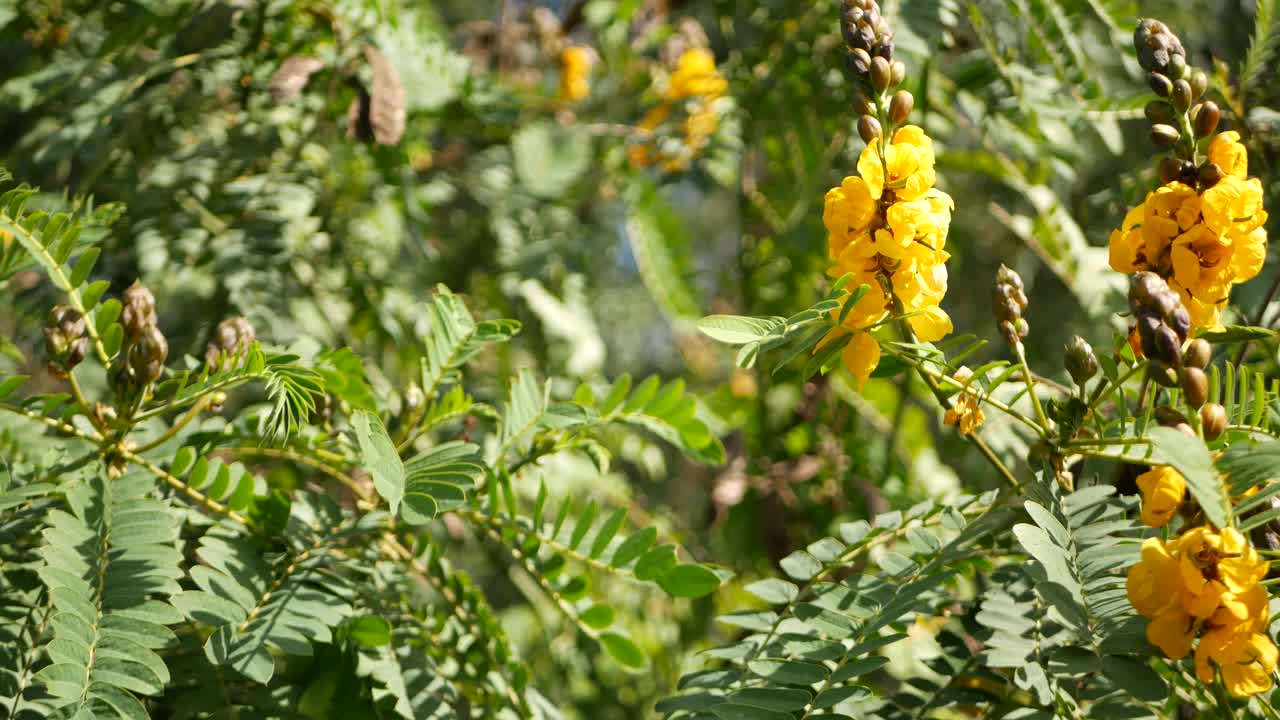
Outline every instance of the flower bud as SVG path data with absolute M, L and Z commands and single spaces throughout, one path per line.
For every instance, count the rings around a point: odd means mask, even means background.
M 1180 424 L 1187 424 L 1187 419 L 1184 414 L 1172 407 L 1166 405 L 1155 408 L 1152 415 L 1159 425 L 1165 427 L 1174 427 Z
M 1144 113 L 1147 119 L 1152 123 L 1165 124 L 1171 124 L 1174 120 L 1174 115 L 1172 107 L 1168 102 L 1161 100 L 1152 100 L 1145 105 L 1144 109 Z
M 1176 369 L 1181 366 L 1181 355 L 1179 351 L 1181 342 L 1175 330 L 1167 325 L 1161 324 L 1155 334 L 1155 341 L 1157 352 L 1155 356 L 1163 360 Z
M 52 376 L 62 378 L 73 368 L 83 361 L 87 351 L 86 325 L 83 315 L 73 308 L 63 305 L 56 305 L 50 311 L 47 318 L 47 324 L 43 331 L 46 341 L 46 350 L 49 357 L 48 369 Z
M 155 325 L 151 325 L 130 345 L 127 353 L 126 366 L 132 380 L 139 386 L 150 384 L 159 378 L 163 370 L 168 351 L 167 339 Z
M 1170 55 L 1167 69 L 1169 77 L 1176 79 L 1184 78 L 1188 69 L 1184 56 L 1175 53 Z
M 878 56 L 871 58 L 870 69 L 870 79 L 872 87 L 879 92 L 885 91 L 889 86 L 891 82 L 892 73 L 889 62 L 885 58 Z
M 1214 133 L 1220 121 L 1220 111 L 1217 105 L 1212 101 L 1203 101 L 1197 105 L 1198 110 L 1195 119 L 1195 132 L 1198 138 L 1206 138 Z
M 1207 367 L 1211 359 L 1212 347 L 1209 342 L 1201 338 L 1196 338 L 1189 343 L 1183 353 L 1183 366 L 1203 369 Z
M 425 396 L 421 388 L 415 383 L 411 383 L 405 392 L 404 399 L 405 409 L 411 411 L 419 409 L 425 402 Z
M 1197 175 L 1197 179 L 1202 189 L 1208 189 L 1218 184 L 1225 175 L 1220 166 L 1212 162 L 1207 162 L 1199 168 Z
M 1166 156 L 1160 162 L 1158 168 L 1161 181 L 1165 185 L 1182 179 L 1183 161 L 1171 156 Z
M 1154 273 L 1149 271 L 1141 271 L 1130 276 L 1130 286 L 1128 295 L 1129 305 L 1132 312 L 1137 313 L 1152 303 L 1156 297 L 1168 292 L 1168 287 L 1164 280 Z
M 1182 113 L 1188 110 L 1192 101 L 1192 90 L 1190 84 L 1184 78 L 1173 81 L 1170 95 L 1173 107 L 1177 112 Z
M 1152 72 L 1149 76 L 1149 86 L 1155 94 L 1161 97 L 1169 97 L 1173 89 L 1173 83 L 1168 77 L 1158 72 Z
M 1010 286 L 1019 290 L 1024 290 L 1024 284 L 1019 274 L 1015 271 L 1002 264 L 997 272 L 997 284 Z
M 858 119 L 857 128 L 859 135 L 866 144 L 871 145 L 879 139 L 882 133 L 882 130 L 878 120 L 870 115 L 863 115 Z
M 1202 406 L 1199 411 L 1202 429 L 1205 438 L 1209 440 L 1215 440 L 1225 432 L 1227 424 L 1227 417 L 1224 406 L 1217 403 L 1209 403 Z
M 1176 144 L 1180 137 L 1179 131 L 1171 125 L 1161 124 L 1156 124 L 1152 126 L 1150 137 L 1153 143 L 1161 147 L 1170 147 Z
M 1179 302 L 1171 317 L 1169 317 L 1168 322 L 1178 337 L 1180 342 L 1185 340 L 1189 334 L 1190 326 L 1190 320 L 1189 313 L 1185 307 Z
M 1189 75 L 1189 82 L 1192 88 L 1193 96 L 1197 99 L 1203 95 L 1207 89 L 1208 85 L 1208 77 L 1203 71 L 1195 70 Z
M 848 60 L 851 70 L 856 74 L 860 76 L 864 76 L 870 71 L 871 63 L 871 58 L 868 52 L 864 49 L 860 47 L 855 47 L 848 52 Z
M 1183 367 L 1180 374 L 1180 384 L 1188 405 L 1194 409 L 1200 408 L 1208 400 L 1208 377 L 1202 369 L 1194 367 Z
M 900 124 L 905 121 L 912 111 L 914 103 L 914 98 L 910 92 L 903 90 L 894 94 L 890 102 L 889 115 L 891 121 L 895 124 Z
M 905 79 L 906 67 L 902 61 L 893 61 L 890 66 L 891 72 L 891 86 L 896 87 L 902 84 Z
M 1099 364 L 1092 348 L 1082 337 L 1077 335 L 1072 337 L 1064 347 L 1064 366 L 1077 385 L 1083 386 L 1099 371 Z
M 121 323 L 126 334 L 131 338 L 139 338 L 145 333 L 147 328 L 155 325 L 157 321 L 154 295 L 136 280 L 123 294 L 122 299 L 123 306 L 121 314 Z
M 218 324 L 212 341 L 206 347 L 206 361 L 211 370 L 224 370 L 239 367 L 244 355 L 256 338 L 255 330 L 245 317 L 233 317 L 224 320 Z

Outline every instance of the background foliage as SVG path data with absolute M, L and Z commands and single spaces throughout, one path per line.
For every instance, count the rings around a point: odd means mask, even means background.
M 813 580 L 865 552 L 909 591 L 867 576 L 868 617 L 845 629 L 841 682 L 858 677 L 917 712 L 985 700 L 1066 707 L 1088 692 L 1145 692 L 1122 610 L 1089 602 L 1119 561 L 1095 556 L 1069 573 L 1078 582 L 1047 608 L 1033 592 L 1036 568 L 1007 568 L 998 588 L 966 587 L 966 569 L 1021 550 L 989 539 L 990 526 L 1015 521 L 976 497 L 999 486 L 978 455 L 943 426 L 925 388 L 888 362 L 861 396 L 838 376 L 801 380 L 801 362 L 742 370 L 694 325 L 703 314 L 789 316 L 827 296 L 821 195 L 853 169 L 859 148 L 833 1 L 504 2 L 93 2 L 33 0 L 0 7 L 0 166 L 39 191 L 3 211 L 13 224 L 32 211 L 79 210 L 64 254 L 59 228 L 35 224 L 70 287 L 47 282 L 18 237 L 0 248 L 0 287 L 12 311 L 0 315 L 0 394 L 29 415 L 57 416 L 39 334 L 48 307 L 77 291 L 107 340 L 119 306 L 104 310 L 136 277 L 154 291 L 174 370 L 157 409 L 227 386 L 226 410 L 202 418 L 135 463 L 110 493 L 81 445 L 13 413 L 0 413 L 5 480 L 0 481 L 0 645 L 22 648 L 69 631 L 14 620 L 51 596 L 54 611 L 77 614 L 82 579 L 39 576 L 50 551 L 127 512 L 151 571 L 103 577 L 98 593 L 146 593 L 157 605 L 100 634 L 102 644 L 144 643 L 145 679 L 106 678 L 97 699 L 131 718 L 117 692 L 149 697 L 152 715 L 227 706 L 229 712 L 332 717 L 347 697 L 353 713 L 431 717 L 477 687 L 508 701 L 535 678 L 525 711 L 588 718 L 648 717 L 709 648 L 731 668 L 764 662 L 733 643 L 838 601 Z M 1028 284 L 1031 364 L 1057 369 L 1064 339 L 1079 331 L 1101 346 L 1120 329 L 1122 277 L 1106 270 L 1106 235 L 1156 181 L 1141 109 L 1146 97 L 1128 35 L 1136 17 L 1151 12 L 1178 29 L 1198 65 L 1218 67 L 1212 91 L 1248 144 L 1270 207 L 1279 207 L 1280 81 L 1274 71 L 1280 24 L 1275 2 L 887 1 L 916 99 L 916 119 L 939 143 L 939 185 L 956 199 L 947 308 L 960 329 L 991 339 L 990 280 L 1001 262 L 1017 269 Z M 685 47 L 709 46 L 729 84 L 712 141 L 683 169 L 635 166 L 631 151 L 642 142 L 680 143 L 678 126 L 639 131 Z M 1017 536 L 1043 566 L 1086 556 L 1101 537 L 1075 531 L 1113 516 L 1122 499 L 1047 495 Z M 406 558 L 365 543 L 377 515 L 356 510 L 380 495 L 403 520 L 442 517 L 410 552 L 434 599 L 396 572 Z M 226 376 L 201 377 L 199 360 L 219 320 L 244 314 L 264 343 Z M 1101 666 L 1112 684 L 1087 690 L 1050 684 L 1043 669 L 1054 646 Z M 247 526 L 144 497 L 158 476 L 251 517 Z M 572 42 L 595 53 L 589 97 L 574 104 L 559 97 L 560 49 Z M 1276 267 L 1235 294 L 1244 325 L 1274 322 Z M 1030 435 L 990 412 L 986 440 L 1023 473 Z M 950 625 L 915 625 L 886 658 L 867 639 L 921 608 Z M 66 694 L 53 647 L 32 662 L 52 692 L 29 701 L 32 718 Z M 7 648 L 0 656 L 0 714 L 31 683 Z M 364 484 L 363 497 L 314 468 L 317 449 Z M 304 604 L 280 603 L 281 625 L 257 624 L 270 590 L 298 592 Z M 963 634 L 976 633 L 1016 683 L 978 666 Z M 680 545 L 679 563 L 734 580 L 713 596 L 705 574 L 668 576 Z M 856 522 L 934 500 L 869 534 Z M 209 662 L 241 673 L 226 686 L 205 681 Z M 1022 624 L 1047 618 L 1044 641 L 1028 647 Z M 1273 338 L 1251 371 L 1276 376 Z M 576 587 L 575 578 L 621 571 L 633 578 Z M 107 387 L 103 372 L 86 367 L 83 380 L 91 396 Z M 712 618 L 754 603 L 761 610 L 724 625 Z M 1114 526 L 1115 547 L 1134 551 L 1131 528 Z M 965 362 L 979 365 L 1001 354 L 982 347 Z M 401 453 L 420 426 L 422 454 Z M 142 433 L 162 434 L 159 410 Z M 87 247 L 102 253 L 81 273 Z M 887 557 L 877 546 L 908 541 Z

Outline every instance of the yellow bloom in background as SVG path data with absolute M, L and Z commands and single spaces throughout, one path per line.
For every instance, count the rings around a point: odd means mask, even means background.
M 727 82 L 718 72 L 713 54 L 705 48 L 692 48 L 683 52 L 677 61 L 677 67 L 671 76 L 667 99 L 674 101 L 696 96 L 713 99 L 724 94 L 727 89 Z
M 560 83 L 560 96 L 563 101 L 570 102 L 577 102 L 587 97 L 589 93 L 589 79 L 592 62 L 591 54 L 587 49 L 577 46 L 571 46 L 564 49 L 560 55 L 561 74 Z
M 960 433 L 964 435 L 971 435 L 985 422 L 985 416 L 979 405 L 978 397 L 966 390 L 960 393 L 945 414 L 944 419 L 944 425 L 957 427 Z M 968 383 L 973 374 L 969 368 L 961 366 L 952 377 L 962 383 Z
M 1140 615 L 1150 618 L 1178 605 L 1181 588 L 1178 568 L 1179 562 L 1164 541 L 1158 538 L 1147 538 L 1142 544 L 1140 561 L 1128 570 L 1126 587 L 1130 603 Z
M 1233 633 L 1221 630 L 1207 632 L 1200 640 L 1195 657 L 1196 672 L 1199 679 L 1207 684 L 1215 681 L 1215 667 L 1220 669 L 1225 687 L 1234 697 L 1246 697 L 1265 692 L 1272 687 L 1272 675 L 1277 665 L 1277 648 L 1268 636 L 1260 633 Z
M 1186 486 L 1184 477 L 1170 466 L 1159 466 L 1139 476 L 1135 481 L 1143 495 L 1142 506 L 1142 521 L 1149 526 L 1155 528 L 1164 527 L 1172 518 L 1185 498 Z

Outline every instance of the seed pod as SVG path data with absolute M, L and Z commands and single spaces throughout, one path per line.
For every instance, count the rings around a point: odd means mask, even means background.
M 854 73 L 860 76 L 864 76 L 870 71 L 871 63 L 871 58 L 868 52 L 864 49 L 860 47 L 855 47 L 848 52 L 848 60 L 850 68 Z
M 1224 406 L 1217 403 L 1209 403 L 1202 406 L 1199 411 L 1202 429 L 1205 439 L 1214 440 L 1221 436 L 1226 429 L 1227 423 L 1227 417 Z
M 1180 113 L 1185 112 L 1189 109 L 1192 101 L 1192 90 L 1190 84 L 1184 78 L 1173 81 L 1170 97 L 1174 110 Z
M 1174 115 L 1172 107 L 1168 102 L 1161 100 L 1152 100 L 1145 105 L 1144 110 L 1144 114 L 1151 123 L 1170 124 L 1174 121 Z
M 900 85 L 905 80 L 906 68 L 905 64 L 900 61 L 893 61 L 890 66 L 891 72 L 891 86 L 896 87 Z
M 1161 97 L 1169 97 L 1173 89 L 1173 83 L 1168 77 L 1161 73 L 1157 72 L 1152 72 L 1149 76 L 1149 86 L 1155 94 Z
M 1160 162 L 1158 168 L 1159 173 L 1162 184 L 1168 184 L 1182 179 L 1183 161 L 1171 156 L 1166 156 Z
M 890 120 L 895 124 L 900 124 L 904 122 L 910 114 L 913 108 L 914 103 L 914 99 L 911 93 L 905 90 L 901 90 L 894 94 L 890 102 L 890 106 L 889 110 Z
M 881 137 L 882 131 L 878 120 L 870 115 L 862 115 L 859 119 L 857 125 L 858 132 L 863 141 L 869 145 L 875 142 Z
M 1225 175 L 1220 166 L 1212 162 L 1207 162 L 1200 167 L 1197 175 L 1197 179 L 1202 189 L 1207 189 L 1212 187 L 1222 180 Z
M 1208 400 L 1208 377 L 1202 369 L 1194 367 L 1183 367 L 1180 374 L 1181 386 L 1186 400 L 1189 406 L 1194 409 L 1200 408 Z
M 1152 126 L 1150 135 L 1152 142 L 1158 146 L 1163 147 L 1170 147 L 1176 144 L 1180 138 L 1180 134 L 1178 130 L 1172 126 L 1164 124 L 1156 124 Z
M 1201 338 L 1196 338 L 1189 343 L 1183 353 L 1183 366 L 1203 369 L 1207 367 L 1211 359 L 1212 347 L 1209 342 Z
M 1064 366 L 1077 385 L 1083 386 L 1099 371 L 1099 364 L 1092 348 L 1082 337 L 1076 335 L 1071 338 L 1064 347 Z
M 1197 105 L 1198 110 L 1194 122 L 1196 135 L 1200 138 L 1208 137 L 1214 133 L 1220 121 L 1220 111 L 1217 105 L 1212 101 L 1204 101 Z
M 1155 408 L 1153 412 L 1153 417 L 1157 420 L 1158 424 L 1164 427 L 1174 427 L 1179 424 L 1183 424 L 1187 423 L 1187 419 L 1184 414 L 1172 407 L 1167 405 Z
M 877 55 L 871 59 L 870 68 L 870 79 L 872 87 L 879 92 L 885 91 L 890 86 L 892 72 L 888 61 Z
M 1193 97 L 1197 99 L 1203 95 L 1207 89 L 1208 83 L 1208 76 L 1202 71 L 1196 70 L 1190 73 L 1189 82 L 1192 88 Z

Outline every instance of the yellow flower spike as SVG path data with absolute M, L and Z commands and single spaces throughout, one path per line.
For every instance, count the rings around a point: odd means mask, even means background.
M 849 176 L 842 181 L 841 185 L 828 191 L 824 200 L 823 222 L 828 232 L 830 257 L 834 260 L 838 259 L 845 249 L 858 237 L 864 234 L 875 215 L 877 209 L 876 202 L 867 183 L 861 177 Z
M 972 434 L 985 422 L 985 416 L 979 405 L 978 398 L 974 395 L 966 391 L 960 393 L 955 399 L 952 407 L 947 409 L 944 418 L 944 424 L 950 426 L 956 426 L 961 434 L 966 435 Z M 972 377 L 972 371 L 966 367 L 960 367 L 952 378 L 962 383 L 967 383 Z
M 1211 685 L 1216 679 L 1215 667 L 1220 670 L 1224 686 L 1233 697 L 1242 698 L 1265 692 L 1272 687 L 1272 673 L 1276 670 L 1277 648 L 1268 636 L 1260 633 L 1233 633 L 1224 629 L 1210 631 L 1201 638 L 1195 654 L 1195 662 L 1197 675 L 1201 681 Z
M 1242 179 L 1246 179 L 1248 170 L 1247 151 L 1243 144 L 1239 143 L 1240 135 L 1235 131 L 1227 131 L 1217 135 L 1212 141 L 1208 149 L 1208 160 L 1218 165 L 1225 175 Z
M 1263 196 L 1261 182 L 1258 178 L 1244 179 L 1228 176 L 1203 192 L 1202 209 L 1204 224 L 1216 233 L 1222 234 L 1229 233 L 1248 234 L 1265 223 L 1267 215 L 1263 208 Z
M 589 79 L 592 62 L 591 54 L 587 49 L 577 46 L 571 46 L 564 49 L 560 55 L 561 72 L 560 87 L 560 96 L 563 101 L 570 102 L 577 102 L 587 97 L 589 93 Z
M 1248 234 L 1235 237 L 1233 241 L 1233 251 L 1231 265 L 1231 271 L 1235 283 L 1242 283 L 1252 279 L 1259 274 L 1266 260 L 1268 239 L 1266 229 L 1262 227 L 1258 227 Z
M 1186 491 L 1185 478 L 1171 466 L 1159 466 L 1137 477 L 1136 482 L 1143 496 L 1141 520 L 1150 527 L 1157 528 L 1165 526 L 1174 516 L 1185 497 Z
M 1170 256 L 1173 268 L 1173 277 L 1195 297 L 1206 302 L 1216 302 L 1226 299 L 1234 279 L 1232 259 L 1233 251 L 1231 243 L 1204 224 L 1198 224 L 1176 238 L 1172 246 Z

